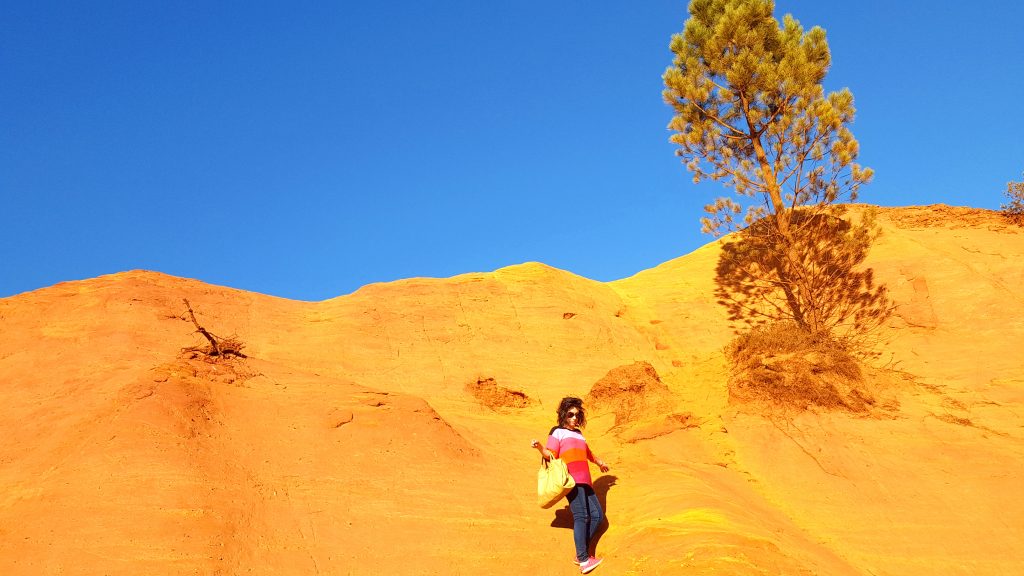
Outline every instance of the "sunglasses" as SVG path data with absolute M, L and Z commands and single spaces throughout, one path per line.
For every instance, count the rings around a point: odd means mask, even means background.
M 582 413 L 578 411 L 571 411 L 566 413 L 566 419 L 577 418 L 582 417 Z

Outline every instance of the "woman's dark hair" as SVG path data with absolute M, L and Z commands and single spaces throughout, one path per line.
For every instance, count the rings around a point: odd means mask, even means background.
M 564 427 L 567 420 L 567 414 L 571 409 L 576 408 L 579 413 L 576 422 L 576 426 L 580 428 L 584 427 L 586 423 L 586 418 L 583 406 L 583 402 L 580 398 L 574 397 L 564 397 L 561 401 L 557 411 L 559 427 Z

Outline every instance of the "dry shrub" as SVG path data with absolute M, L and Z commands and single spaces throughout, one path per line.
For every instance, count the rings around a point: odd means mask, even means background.
M 182 351 L 198 353 L 213 358 L 219 357 L 224 358 L 232 356 L 243 358 L 248 357 L 242 351 L 244 344 L 235 336 L 231 336 L 224 338 L 220 338 L 215 336 L 217 344 L 215 347 L 212 343 L 206 345 L 187 347 Z
M 1020 182 L 1011 182 L 1007 183 L 1007 188 L 1004 194 L 1007 198 L 1008 202 L 1001 205 L 1001 209 L 1006 219 L 1018 225 L 1024 225 L 1024 181 Z
M 242 351 L 244 344 L 235 335 L 225 338 L 217 336 L 200 325 L 197 320 L 194 312 L 188 299 L 182 299 L 186 306 L 189 318 L 196 328 L 196 332 L 202 334 L 208 342 L 208 346 L 195 346 L 183 348 L 182 351 L 187 352 L 203 354 L 210 358 L 219 359 L 233 356 L 241 358 L 247 357 Z
M 804 410 L 815 408 L 856 412 L 867 412 L 877 403 L 874 395 L 868 390 L 859 362 L 842 342 L 823 336 L 815 337 L 791 322 L 782 322 L 759 327 L 739 336 L 728 345 L 726 352 L 733 363 L 733 373 L 729 385 L 730 400 L 738 402 L 754 402 Z

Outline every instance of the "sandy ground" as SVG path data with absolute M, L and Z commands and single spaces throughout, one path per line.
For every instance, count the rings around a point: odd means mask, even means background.
M 899 408 L 865 416 L 836 413 L 772 413 L 729 403 L 723 347 L 733 335 L 713 295 L 716 244 L 625 279 L 603 284 L 536 263 L 445 279 L 413 279 L 364 287 L 353 294 L 317 303 L 289 301 L 140 270 L 63 284 L 0 300 L 0 437 L 0 574 L 169 574 L 573 574 L 571 520 L 567 508 L 539 509 L 534 494 L 537 457 L 528 442 L 546 435 L 562 395 L 585 396 L 610 373 L 639 375 L 649 365 L 663 389 L 645 391 L 646 404 L 606 395 L 594 406 L 586 433 L 592 448 L 612 466 L 594 482 L 610 521 L 597 546 L 606 561 L 594 574 L 843 575 L 1014 575 L 1024 563 L 1024 347 L 1024 230 L 1008 227 L 989 211 L 933 206 L 880 211 L 885 232 L 868 259 L 899 305 L 879 344 L 881 369 L 871 376 L 892 391 Z M 212 363 L 181 351 L 204 342 L 184 316 L 187 297 L 207 330 L 244 341 L 248 358 Z

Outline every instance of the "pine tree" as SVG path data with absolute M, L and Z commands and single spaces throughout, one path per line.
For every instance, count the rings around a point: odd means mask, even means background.
M 860 147 L 848 127 L 854 117 L 853 97 L 848 88 L 825 95 L 822 83 L 832 61 L 823 28 L 815 27 L 806 32 L 790 14 L 776 21 L 773 0 L 692 0 L 683 32 L 673 36 L 670 46 L 676 57 L 664 75 L 664 98 L 676 111 L 668 127 L 675 132 L 670 138 L 697 183 L 706 178 L 722 182 L 736 191 L 734 196 L 720 198 L 705 207 L 708 217 L 702 219 L 704 232 L 719 236 L 739 229 L 731 251 L 725 251 L 719 270 L 719 287 L 734 320 L 744 318 L 751 323 L 772 320 L 791 320 L 812 334 L 830 334 L 841 325 L 863 330 L 865 322 L 885 316 L 886 302 L 884 287 L 875 287 L 869 270 L 856 273 L 876 230 L 867 219 L 855 225 L 842 221 L 843 203 L 855 201 L 859 187 L 871 180 L 872 171 L 855 163 Z M 736 220 L 745 211 L 743 222 Z

